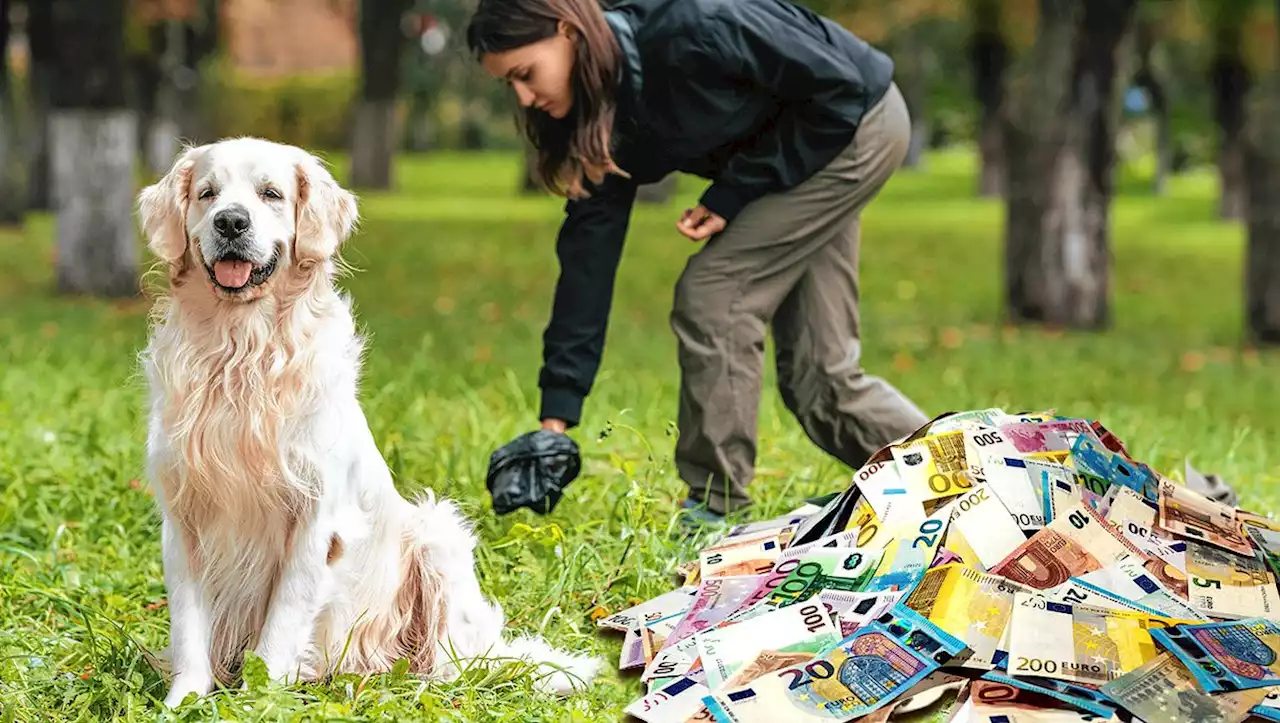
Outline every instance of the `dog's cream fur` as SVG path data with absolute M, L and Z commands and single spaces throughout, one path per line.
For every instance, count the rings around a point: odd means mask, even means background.
M 356 397 L 363 346 L 348 301 L 333 285 L 337 250 L 352 233 L 358 214 L 355 196 L 340 187 L 315 156 L 298 148 L 247 137 L 185 149 L 165 177 L 139 194 L 140 217 L 151 249 L 168 267 L 168 287 L 154 309 L 152 334 L 142 359 L 151 394 L 146 464 L 162 513 L 163 564 L 171 622 L 170 655 L 173 677 L 166 704 L 236 681 L 245 649 L 262 656 L 270 675 L 282 681 L 313 680 L 333 673 L 386 671 L 400 658 L 409 658 L 411 671 L 446 679 L 477 658 L 521 658 L 536 666 L 540 688 L 566 694 L 594 678 L 601 662 L 552 649 L 536 636 L 504 641 L 502 608 L 485 600 L 474 572 L 475 537 L 454 504 L 427 495 L 412 504 L 397 492 Z M 219 249 L 213 215 L 235 203 L 248 211 L 251 224 L 241 250 L 260 268 L 275 258 L 274 272 L 260 284 L 232 292 L 213 283 L 209 269 Z

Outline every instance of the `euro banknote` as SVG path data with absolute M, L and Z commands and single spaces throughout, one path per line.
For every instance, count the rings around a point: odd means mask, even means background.
M 1280 623 L 1270 619 L 1254 618 L 1246 620 L 1174 626 L 1150 631 L 1152 637 L 1186 667 L 1206 691 L 1211 693 L 1262 688 L 1280 685 Z

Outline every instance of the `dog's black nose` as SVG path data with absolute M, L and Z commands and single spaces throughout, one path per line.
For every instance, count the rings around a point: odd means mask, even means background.
M 237 205 L 227 207 L 216 214 L 213 220 L 213 226 L 221 235 L 229 239 L 237 238 L 247 231 L 250 225 L 250 219 L 247 210 Z

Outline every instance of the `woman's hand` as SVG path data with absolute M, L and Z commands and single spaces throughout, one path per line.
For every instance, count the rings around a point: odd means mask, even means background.
M 694 241 L 700 241 L 724 230 L 726 226 L 726 222 L 724 218 L 710 211 L 700 204 L 695 209 L 687 210 L 677 224 L 677 229 L 684 235 Z
M 541 427 L 543 430 L 547 430 L 563 434 L 567 429 L 567 425 L 565 421 L 559 419 L 549 418 L 541 421 Z

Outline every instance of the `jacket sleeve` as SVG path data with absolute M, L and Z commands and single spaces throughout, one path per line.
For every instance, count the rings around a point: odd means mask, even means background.
M 541 397 L 540 419 L 555 418 L 564 420 L 571 428 L 579 423 L 584 400 L 590 391 L 600 364 L 614 289 L 614 281 L 624 245 L 636 192 L 635 182 L 611 174 L 588 198 L 567 201 L 565 218 L 558 234 L 556 249 L 560 272 L 556 285 L 551 316 L 543 336 L 544 347 L 543 364 L 539 374 Z
M 747 204 L 764 195 L 793 187 L 817 171 L 815 154 L 803 154 L 809 165 L 797 165 L 788 173 L 775 159 L 797 156 L 786 147 L 803 133 L 807 143 L 826 148 L 842 147 L 851 141 L 855 127 L 831 107 L 865 102 L 869 85 L 881 85 L 879 77 L 873 83 L 863 77 L 864 67 L 820 36 L 847 31 L 806 9 L 776 0 L 742 0 L 728 4 L 710 20 L 718 26 L 704 36 L 710 41 L 702 47 L 708 62 L 717 63 L 734 79 L 756 86 L 778 99 L 784 107 L 771 131 L 763 133 L 729 160 L 722 174 L 707 188 L 699 202 L 730 222 Z M 891 76 L 893 62 L 880 55 L 876 62 L 889 64 L 886 72 Z M 879 53 L 868 46 L 868 58 Z

